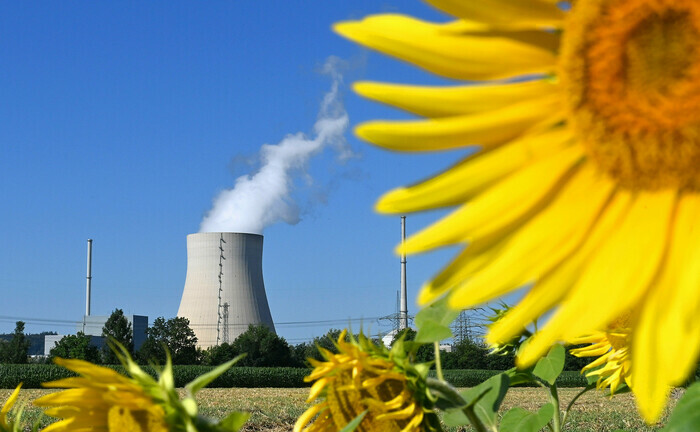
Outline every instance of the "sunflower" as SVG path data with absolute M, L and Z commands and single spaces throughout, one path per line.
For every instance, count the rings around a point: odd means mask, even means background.
M 623 383 L 632 388 L 631 379 L 631 365 L 629 352 L 630 330 L 626 325 L 626 321 L 618 320 L 610 325 L 608 330 L 597 332 L 593 334 L 571 340 L 571 344 L 589 344 L 591 345 L 569 351 L 577 357 L 599 357 L 583 368 L 581 372 L 591 377 L 597 376 L 597 387 L 601 389 L 609 387 L 612 396 Z
M 167 432 L 168 428 L 163 407 L 152 398 L 137 381 L 123 376 L 111 369 L 103 367 L 81 360 L 56 358 L 55 363 L 81 375 L 43 384 L 47 388 L 68 388 L 62 391 L 46 395 L 33 402 L 40 407 L 50 407 L 44 412 L 50 416 L 63 419 L 45 428 L 46 431 L 60 431 L 85 430 L 130 431 Z
M 343 36 L 447 78 L 473 82 L 467 85 L 433 87 L 367 82 L 355 83 L 358 94 L 425 117 L 407 121 L 373 121 L 357 126 L 356 135 L 383 148 L 407 152 L 444 151 L 478 145 L 478 151 L 438 175 L 414 185 L 389 192 L 376 203 L 379 212 L 400 214 L 456 205 L 455 211 L 406 240 L 402 252 L 416 253 L 454 244 L 464 244 L 464 249 L 421 290 L 418 301 L 424 305 L 446 294 L 453 309 L 468 308 L 527 286 L 523 299 L 488 333 L 489 344 L 506 342 L 538 317 L 553 309 L 552 317 L 517 359 L 520 366 L 531 365 L 555 342 L 599 331 L 625 310 L 635 310 L 630 343 L 635 389 L 642 415 L 651 422 L 660 416 L 671 387 L 680 383 L 694 369 L 700 348 L 700 320 L 695 319 L 700 306 L 700 195 L 700 2 L 693 0 L 584 0 L 564 2 L 553 0 L 427 0 L 432 5 L 458 18 L 448 23 L 433 23 L 398 14 L 374 15 L 359 21 L 337 23 L 333 29 Z
M 200 432 L 209 431 L 214 432 L 237 431 L 248 416 L 244 414 L 234 413 L 221 422 L 216 423 L 198 416 L 194 394 L 199 389 L 229 368 L 235 360 L 218 367 L 208 374 L 199 378 L 187 385 L 188 394 L 182 401 L 175 389 L 172 366 L 169 356 L 166 365 L 157 381 L 133 362 L 124 350 L 119 356 L 131 377 L 126 377 L 109 368 L 98 366 L 83 360 L 56 358 L 55 363 L 76 373 L 80 376 L 44 383 L 44 387 L 66 389 L 43 396 L 34 401 L 35 405 L 48 408 L 44 414 L 62 419 L 46 427 L 43 431 L 87 431 L 100 430 L 112 432 L 160 432 L 175 431 Z
M 312 406 L 300 416 L 294 427 L 294 432 L 332 432 L 340 430 L 358 416 L 367 411 L 357 429 L 367 432 L 377 431 L 416 432 L 435 429 L 430 425 L 436 423 L 435 415 L 429 408 L 430 403 L 426 395 L 425 378 L 428 369 L 420 370 L 409 365 L 405 356 L 390 354 L 361 335 L 346 342 L 347 331 L 343 331 L 337 340 L 338 355 L 319 347 L 326 361 L 309 360 L 314 368 L 309 376 L 305 377 L 306 382 L 315 381 L 311 388 L 307 403 L 311 403 L 320 397 L 322 401 Z M 309 425 L 310 421 L 318 415 L 317 419 Z M 395 348 L 392 354 L 399 354 Z

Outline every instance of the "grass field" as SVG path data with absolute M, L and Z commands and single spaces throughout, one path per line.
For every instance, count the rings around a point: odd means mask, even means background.
M 270 431 L 274 432 L 291 431 L 296 418 L 306 409 L 305 399 L 309 389 L 284 389 L 262 388 L 260 389 L 204 389 L 197 394 L 201 413 L 206 416 L 220 418 L 233 409 L 251 412 L 252 416 L 244 431 Z M 570 415 L 565 430 L 574 432 L 593 431 L 614 431 L 620 429 L 628 431 L 655 431 L 661 429 L 666 416 L 658 426 L 647 426 L 637 415 L 633 396 L 629 394 L 617 395 L 611 402 L 601 392 L 588 392 L 578 400 Z M 519 406 L 532 411 L 547 402 L 547 397 L 541 389 L 531 388 L 516 388 L 510 390 L 503 404 L 502 413 L 514 406 Z M 29 402 L 42 395 L 51 391 L 28 389 L 21 392 L 20 401 Z M 578 393 L 579 389 L 559 389 L 562 406 L 565 406 Z M 39 415 L 39 409 L 28 406 L 24 415 L 35 420 Z M 4 402 L 12 391 L 0 389 L 0 403 Z M 453 429 L 449 431 L 471 431 L 471 428 Z M 41 423 L 45 425 L 51 421 L 45 417 Z M 670 405 L 675 404 L 675 396 Z

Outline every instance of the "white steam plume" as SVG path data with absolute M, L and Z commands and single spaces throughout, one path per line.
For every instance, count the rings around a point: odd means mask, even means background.
M 345 143 L 344 134 L 350 121 L 339 98 L 339 88 L 342 78 L 336 68 L 340 60 L 332 56 L 324 63 L 323 72 L 332 76 L 332 85 L 330 91 L 324 95 L 318 116 L 313 128 L 314 137 L 311 138 L 300 132 L 286 137 L 276 145 L 263 144 L 260 151 L 261 166 L 257 173 L 236 178 L 234 189 L 223 190 L 214 200 L 212 209 L 205 215 L 200 226 L 200 232 L 231 232 L 262 233 L 264 228 L 279 221 L 283 221 L 289 224 L 296 224 L 300 219 L 298 207 L 290 195 L 294 178 L 307 175 L 305 171 L 310 158 L 319 153 L 327 146 L 332 146 L 338 153 L 341 161 L 353 155 Z

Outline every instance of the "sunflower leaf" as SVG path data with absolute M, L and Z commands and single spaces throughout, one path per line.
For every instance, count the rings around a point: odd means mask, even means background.
M 505 372 L 508 376 L 510 380 L 509 385 L 512 387 L 520 384 L 531 383 L 537 381 L 532 373 L 532 368 L 525 369 L 521 370 L 516 368 L 512 368 Z
M 418 330 L 415 340 L 417 342 L 428 343 L 447 339 L 453 336 L 451 331 L 449 325 L 460 313 L 449 308 L 447 304 L 447 298 L 445 297 L 418 312 L 415 318 L 415 323 Z
M 415 325 L 420 329 L 426 321 L 431 321 L 447 327 L 459 315 L 460 311 L 451 309 L 447 306 L 447 297 L 443 297 L 443 298 L 420 310 L 415 317 Z
M 552 404 L 548 403 L 541 407 L 537 413 L 533 413 L 519 407 L 513 408 L 504 414 L 500 426 L 500 432 L 537 432 L 545 426 L 549 421 L 554 413 L 554 408 Z
M 554 384 L 557 378 L 561 373 L 563 371 L 565 359 L 565 350 L 563 346 L 558 344 L 552 347 L 547 355 L 538 361 L 533 371 L 533 374 L 552 385 Z
M 227 431 L 237 431 L 243 426 L 250 416 L 250 413 L 242 412 L 233 412 L 225 418 L 219 422 L 218 426 L 223 429 Z
M 242 354 L 233 359 L 198 377 L 194 380 L 186 385 L 185 388 L 193 395 L 202 388 L 206 386 L 210 383 L 215 379 L 224 373 L 232 366 L 242 358 L 246 355 Z
M 350 432 L 354 431 L 363 419 L 367 413 L 369 411 L 365 410 L 356 417 L 351 421 L 341 430 L 338 432 Z
M 678 403 L 675 408 L 667 425 L 663 430 L 665 432 L 690 432 L 697 431 L 698 424 L 700 424 L 700 382 L 697 382 L 688 388 L 685 394 Z
M 495 429 L 497 422 L 497 412 L 509 388 L 510 382 L 509 376 L 505 373 L 500 374 L 492 377 L 478 385 L 461 393 L 462 397 L 469 403 L 477 402 L 474 405 L 474 412 L 487 428 Z
M 422 343 L 427 343 L 439 341 L 450 338 L 453 336 L 452 332 L 450 328 L 438 322 L 430 320 L 425 320 L 420 327 L 415 338 L 415 342 Z

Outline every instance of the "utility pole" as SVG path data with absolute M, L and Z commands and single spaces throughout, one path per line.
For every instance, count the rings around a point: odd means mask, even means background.
M 401 286 L 400 309 L 399 313 L 400 315 L 399 329 L 402 330 L 408 328 L 407 294 L 406 279 L 406 255 L 403 249 L 405 242 L 405 223 L 406 217 L 401 215 L 401 244 L 402 248 L 401 255 Z

